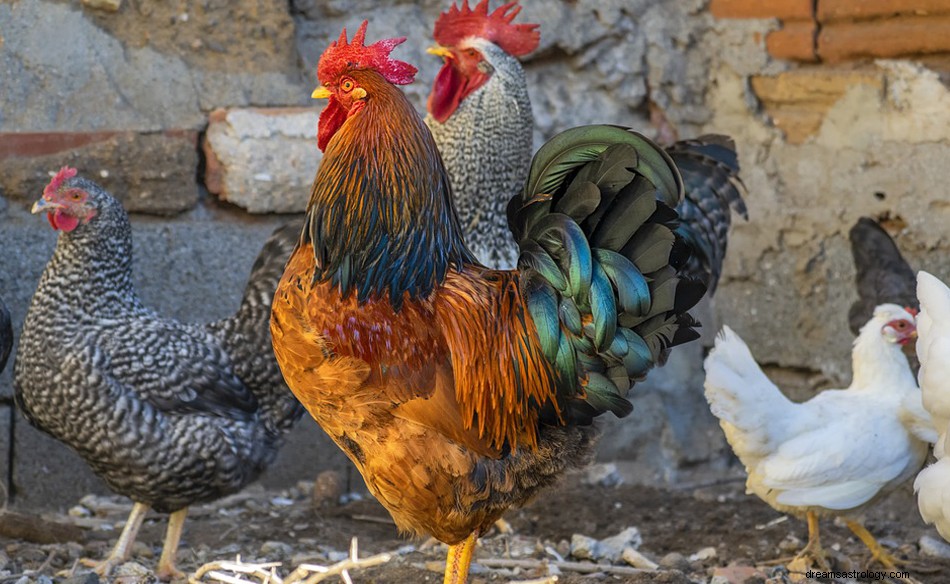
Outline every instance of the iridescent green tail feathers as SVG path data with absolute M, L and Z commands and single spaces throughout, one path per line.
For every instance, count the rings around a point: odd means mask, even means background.
M 551 140 L 536 153 L 523 194 L 510 200 L 508 210 L 509 225 L 520 248 L 519 271 L 521 291 L 546 357 L 555 367 L 562 413 L 568 423 L 586 423 L 607 410 L 621 417 L 633 411 L 625 396 L 635 380 L 642 380 L 655 364 L 662 363 L 670 347 L 698 338 L 697 323 L 687 312 L 705 293 L 705 286 L 698 281 L 681 277 L 690 249 L 676 232 L 679 217 L 674 210 L 683 198 L 683 181 L 670 156 L 646 137 L 616 126 L 585 126 L 566 131 Z

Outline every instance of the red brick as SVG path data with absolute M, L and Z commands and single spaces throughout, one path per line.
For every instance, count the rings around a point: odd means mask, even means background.
M 769 33 L 766 38 L 766 47 L 770 55 L 776 58 L 781 59 L 810 62 L 818 61 L 815 51 L 816 22 L 810 21 L 789 21 L 784 23 L 782 29 Z
M 847 19 L 856 20 L 890 16 L 898 14 L 921 15 L 927 15 L 946 14 L 950 13 L 950 0 L 817 0 L 817 15 L 820 22 Z
M 929 17 L 921 16 L 908 16 L 860 22 L 839 21 L 825 25 L 821 28 L 818 40 L 818 55 L 823 61 L 832 62 L 861 58 L 889 58 L 950 52 L 950 15 Z
M 812 0 L 711 0 L 710 9 L 713 15 L 718 18 L 785 18 L 802 20 L 813 18 Z

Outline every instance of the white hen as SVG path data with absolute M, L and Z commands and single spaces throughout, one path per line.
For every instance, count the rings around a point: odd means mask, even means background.
M 841 515 L 846 517 L 915 474 L 925 460 L 928 446 L 909 432 L 901 421 L 902 401 L 920 391 L 900 346 L 914 339 L 915 317 L 895 304 L 878 305 L 870 321 L 862 328 L 852 351 L 853 382 L 846 390 L 826 390 L 805 403 L 792 402 L 768 379 L 756 363 L 744 342 L 726 326 L 717 338 L 715 347 L 706 360 L 705 394 L 713 412 L 719 419 L 728 441 L 748 472 L 747 489 L 780 512 L 808 516 L 809 543 L 797 557 L 827 566 L 819 541 L 818 516 Z M 874 559 L 891 568 L 895 563 L 860 523 L 848 519 L 849 528 L 871 549 Z
M 942 537 L 950 542 L 950 455 L 950 387 L 950 289 L 940 280 L 928 273 L 920 271 L 917 280 L 917 293 L 921 308 L 918 318 L 919 334 L 917 353 L 921 366 L 918 377 L 922 394 L 923 406 L 932 417 L 939 437 L 936 441 L 934 451 L 938 461 L 920 472 L 914 483 L 921 515 L 928 524 L 934 524 Z

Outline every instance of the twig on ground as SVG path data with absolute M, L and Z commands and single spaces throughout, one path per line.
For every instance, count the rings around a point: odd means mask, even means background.
M 351 520 L 360 521 L 390 525 L 394 526 L 395 524 L 393 520 L 389 517 L 376 516 L 372 515 L 359 514 L 355 514 L 350 516 Z
M 204 584 L 208 582 L 221 582 L 225 584 L 316 584 L 337 575 L 347 584 L 354 584 L 348 572 L 379 565 L 388 562 L 394 555 L 389 553 L 378 554 L 367 558 L 358 558 L 358 538 L 354 537 L 351 542 L 349 557 L 330 566 L 311 564 L 301 564 L 284 579 L 277 572 L 277 568 L 281 566 L 280 562 L 257 564 L 241 562 L 239 555 L 235 561 L 214 561 L 200 567 L 189 579 L 189 584 Z M 225 574 L 229 571 L 240 575 Z M 250 580 L 246 578 L 251 576 L 256 580 Z
M 657 574 L 663 571 L 641 569 L 624 566 L 605 565 L 581 562 L 522 559 L 486 558 L 477 560 L 477 563 L 487 568 L 503 568 L 542 569 L 552 565 L 560 570 L 581 573 L 601 573 L 623 575 L 634 575 L 646 573 Z

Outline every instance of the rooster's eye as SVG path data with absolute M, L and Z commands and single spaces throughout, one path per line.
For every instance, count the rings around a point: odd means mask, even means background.
M 479 54 L 475 49 L 471 48 L 464 49 L 465 55 L 471 58 L 476 58 L 480 55 Z
M 77 201 L 81 200 L 82 197 L 80 193 L 78 192 L 73 192 L 71 195 L 71 199 L 75 201 Z
M 345 92 L 349 92 L 353 89 L 355 85 L 353 81 L 349 79 L 344 79 L 340 85 L 341 89 Z

